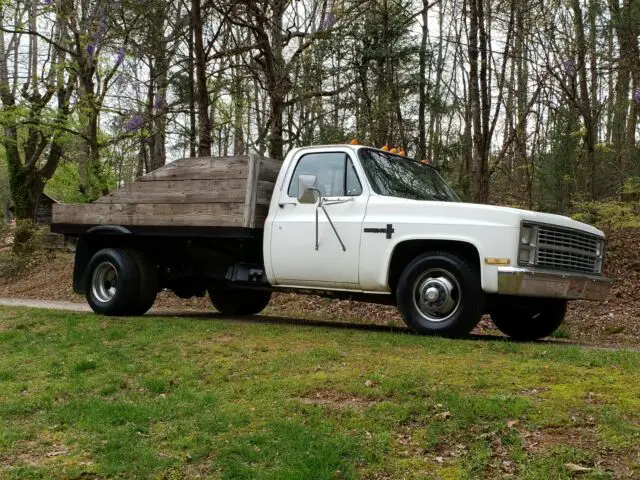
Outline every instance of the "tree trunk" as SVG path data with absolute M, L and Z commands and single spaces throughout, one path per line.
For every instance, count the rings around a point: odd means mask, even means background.
M 191 21 L 189 26 L 188 53 L 188 61 L 187 66 L 188 70 L 189 100 L 189 154 L 191 158 L 196 157 L 197 153 L 197 133 L 196 118 L 195 95 L 194 64 L 194 36 L 193 21 Z
M 198 148 L 197 155 L 201 157 L 211 157 L 211 122 L 209 114 L 209 98 L 207 86 L 206 65 L 207 60 L 204 48 L 203 33 L 203 23 L 200 0 L 192 0 L 192 5 L 191 18 L 193 27 L 194 37 L 195 68 L 196 72 L 196 101 L 198 112 Z
M 577 57 L 577 68 L 579 87 L 579 91 L 578 100 L 580 112 L 582 116 L 585 130 L 584 138 L 584 159 L 589 173 L 589 177 L 587 183 L 588 194 L 591 199 L 595 199 L 596 187 L 596 180 L 595 176 L 596 170 L 595 146 L 597 139 L 596 127 L 593 115 L 591 100 L 589 93 L 589 83 L 587 72 L 587 43 L 585 33 L 582 9 L 580 5 L 580 0 L 571 0 L 572 8 L 574 12 L 574 24 L 576 37 Z
M 469 0 L 469 44 L 468 49 L 470 66 L 469 77 L 469 92 L 471 112 L 473 127 L 473 155 L 471 161 L 471 201 L 478 203 L 486 203 L 488 199 L 488 149 L 486 131 L 489 127 L 488 124 L 487 57 L 486 47 L 487 43 L 484 21 L 483 0 Z M 477 69 L 480 62 L 480 71 Z
M 422 5 L 422 33 L 419 57 L 419 87 L 418 136 L 418 142 L 417 159 L 425 159 L 427 152 L 426 125 L 426 121 L 427 85 L 426 72 L 427 54 L 426 50 L 428 41 L 428 0 L 423 0 Z

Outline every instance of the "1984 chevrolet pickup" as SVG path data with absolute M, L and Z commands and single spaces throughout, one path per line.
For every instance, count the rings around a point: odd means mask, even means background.
M 78 238 L 73 281 L 75 291 L 85 295 L 94 312 L 109 315 L 141 315 L 152 306 L 160 289 L 170 289 L 181 297 L 209 295 L 214 307 L 224 315 L 248 315 L 262 312 L 274 291 L 290 291 L 396 305 L 407 325 L 416 332 L 449 336 L 463 336 L 473 329 L 483 314 L 489 313 L 498 328 L 513 339 L 532 340 L 550 335 L 563 322 L 568 299 L 605 300 L 612 282 L 603 276 L 604 236 L 598 229 L 562 216 L 501 207 L 462 203 L 432 166 L 381 150 L 353 144 L 295 148 L 282 163 L 254 155 L 216 158 L 197 158 L 177 160 L 91 204 L 54 206 L 54 231 Z

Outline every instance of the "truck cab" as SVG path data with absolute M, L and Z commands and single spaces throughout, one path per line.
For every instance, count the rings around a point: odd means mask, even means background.
M 580 299 L 599 301 L 606 299 L 612 282 L 603 276 L 604 234 L 598 229 L 562 216 L 502 207 L 463 203 L 432 166 L 382 150 L 360 145 L 328 145 L 293 149 L 286 157 L 273 183 L 264 226 L 233 234 L 230 230 L 206 241 L 197 234 L 180 237 L 168 230 L 151 237 L 125 225 L 101 225 L 112 236 L 86 237 L 91 249 L 79 245 L 74 282 L 95 310 L 104 313 L 132 313 L 130 309 L 116 311 L 109 307 L 109 289 L 141 290 L 145 285 L 150 299 L 161 288 L 170 288 L 183 297 L 208 291 L 215 307 L 224 314 L 254 314 L 266 307 L 272 291 L 292 291 L 336 296 L 397 305 L 407 325 L 417 332 L 453 336 L 466 335 L 485 313 L 490 313 L 495 324 L 510 337 L 528 341 L 550 335 L 564 319 L 567 301 Z M 92 258 L 112 245 L 125 252 L 122 258 L 103 257 L 101 263 Z M 126 242 L 112 229 L 128 231 Z M 137 280 L 122 277 L 133 276 L 137 269 Z

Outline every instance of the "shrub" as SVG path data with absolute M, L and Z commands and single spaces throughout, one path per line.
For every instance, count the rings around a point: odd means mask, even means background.
M 587 223 L 594 225 L 604 231 L 608 234 L 615 231 L 626 228 L 640 227 L 640 204 L 633 202 L 601 201 L 592 201 L 590 202 L 575 202 L 573 205 L 573 211 L 572 218 Z
M 47 234 L 48 228 L 39 225 L 32 221 L 19 221 L 13 232 L 13 243 L 11 250 L 0 255 L 0 277 L 12 277 L 26 270 L 46 258 L 47 252 L 45 245 L 45 239 Z

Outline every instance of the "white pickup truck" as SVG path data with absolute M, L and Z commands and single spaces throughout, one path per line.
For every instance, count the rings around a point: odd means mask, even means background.
M 532 340 L 550 335 L 563 321 L 568 299 L 606 300 L 612 282 L 603 276 L 604 236 L 600 230 L 563 216 L 492 206 L 463 203 L 432 166 L 378 149 L 356 145 L 330 145 L 292 149 L 267 187 L 272 192 L 262 225 L 225 226 L 222 215 L 199 227 L 185 226 L 178 215 L 160 225 L 141 218 L 139 205 L 116 223 L 103 212 L 99 217 L 78 223 L 54 220 L 53 230 L 78 238 L 73 289 L 84 294 L 95 312 L 110 315 L 141 315 L 151 307 L 160 288 L 170 289 L 183 298 L 208 293 L 214 306 L 221 314 L 240 315 L 259 314 L 267 305 L 273 291 L 290 291 L 396 305 L 407 325 L 416 332 L 460 337 L 473 330 L 483 314 L 489 313 L 498 328 L 513 339 Z M 178 190 L 180 177 L 174 168 L 172 188 Z M 261 197 L 249 191 L 247 198 Z M 156 203 L 149 215 L 159 211 Z M 209 164 L 219 169 L 215 158 Z

